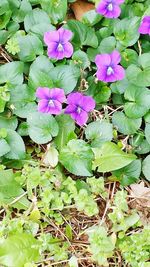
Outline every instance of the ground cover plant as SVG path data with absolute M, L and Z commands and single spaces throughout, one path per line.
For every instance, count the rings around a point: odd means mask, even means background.
M 150 0 L 98 0 L 92 1 L 68 0 L 0 0 L 0 208 L 0 267 L 42 267 L 47 266 L 90 267 L 94 266 L 139 267 L 150 267 L 150 190 L 149 186 L 150 176 Z

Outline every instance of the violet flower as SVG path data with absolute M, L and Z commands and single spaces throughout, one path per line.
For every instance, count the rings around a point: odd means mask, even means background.
M 81 126 L 85 124 L 87 122 L 88 118 L 88 112 L 92 111 L 95 107 L 95 103 L 94 99 L 90 96 L 85 96 L 81 93 L 77 92 L 76 93 L 72 93 L 68 95 L 67 100 L 68 105 L 66 109 L 65 108 L 65 113 L 71 115 L 72 119 L 74 119 L 79 126 Z
M 142 21 L 140 26 L 138 30 L 140 32 L 138 33 L 145 34 L 149 34 L 150 36 L 150 16 L 145 16 Z
M 122 66 L 121 66 L 117 64 L 121 61 L 121 57 L 119 52 L 115 50 L 110 54 L 101 54 L 96 56 L 95 61 L 96 64 L 98 69 L 96 74 L 98 79 L 99 80 L 105 82 L 114 82 L 120 80 L 122 80 L 125 76 L 125 71 Z
M 100 14 L 107 18 L 116 18 L 120 16 L 121 10 L 119 6 L 121 4 L 125 1 L 123 0 L 101 0 L 97 7 L 96 11 Z
M 59 88 L 54 88 L 50 89 L 46 87 L 38 87 L 36 93 L 36 98 L 37 96 L 40 100 L 38 104 L 38 111 L 43 113 L 47 113 L 57 115 L 61 113 L 62 109 L 62 103 L 66 100 L 64 92 L 64 90 Z
M 73 35 L 71 31 L 61 28 L 60 29 L 53 31 L 49 32 L 45 32 L 44 37 L 44 41 L 48 47 L 48 54 L 49 58 L 53 58 L 59 60 L 63 59 L 64 58 L 69 58 L 72 56 L 73 52 L 73 47 L 71 43 L 69 42 Z

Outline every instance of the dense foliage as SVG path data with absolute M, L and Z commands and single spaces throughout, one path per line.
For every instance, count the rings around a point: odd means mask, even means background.
M 150 0 L 98 0 L 94 1 L 58 0 L 0 0 L 0 207 L 0 266 L 12 267 L 63 266 L 77 267 L 82 266 L 117 266 L 150 267 L 150 255 L 149 206 L 150 191 L 148 187 L 150 179 L 150 45 Z M 82 16 L 77 17 L 83 3 Z

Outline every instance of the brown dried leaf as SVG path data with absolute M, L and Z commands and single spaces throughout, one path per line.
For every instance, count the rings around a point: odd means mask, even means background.
M 144 182 L 139 183 L 141 184 L 134 184 L 130 186 L 131 190 L 130 191 L 131 196 L 135 198 L 137 203 L 142 206 L 145 207 L 150 207 L 150 188 L 146 187 L 144 184 Z
M 95 9 L 95 5 L 91 3 L 89 3 L 85 1 L 77 0 L 77 1 L 71 4 L 71 6 L 70 6 L 73 11 L 75 15 L 75 18 L 80 21 L 82 20 L 82 16 L 87 12 L 91 10 Z

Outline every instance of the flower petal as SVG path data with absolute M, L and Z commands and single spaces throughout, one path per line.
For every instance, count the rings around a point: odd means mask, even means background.
M 138 33 L 144 34 L 148 34 L 150 29 L 150 23 L 146 22 L 142 22 L 138 30 L 140 32 Z
M 107 67 L 106 66 L 102 66 L 99 68 L 98 69 L 96 73 L 97 79 L 104 82 L 108 82 L 106 80 L 107 71 Z
M 80 114 L 76 113 L 72 113 L 71 116 L 74 120 L 75 118 L 76 123 L 80 126 L 84 125 L 87 121 L 88 119 L 88 115 L 86 111 L 82 110 Z
M 112 11 L 108 10 L 107 11 L 105 14 L 105 17 L 108 18 L 118 18 L 119 17 L 121 13 L 121 9 L 120 9 L 119 5 L 115 4 L 113 6 L 113 10 Z
M 68 42 L 63 45 L 64 49 L 64 55 L 66 58 L 70 58 L 72 56 L 73 52 L 73 47 L 71 43 Z
M 45 32 L 44 35 L 44 40 L 45 44 L 49 46 L 51 42 L 57 42 L 58 44 L 59 40 L 59 32 L 57 31 L 52 31 L 48 32 Z
M 38 111 L 43 113 L 47 113 L 49 109 L 48 104 L 49 101 L 44 99 L 43 99 L 39 101 L 38 106 Z
M 50 89 L 46 87 L 39 87 L 38 89 L 37 87 L 36 93 L 36 97 L 40 98 L 41 99 L 49 100 L 50 98 Z
M 62 109 L 62 105 L 59 101 L 55 100 L 53 102 L 54 106 L 50 106 L 49 104 L 49 109 L 47 113 L 55 115 L 59 115 L 61 113 Z
M 105 66 L 109 66 L 111 62 L 111 59 L 110 54 L 100 54 L 96 56 L 95 61 L 95 62 L 98 67 Z
M 104 0 L 101 0 L 96 9 L 96 12 L 102 15 L 106 15 L 105 14 L 107 10 L 108 3 Z
M 125 75 L 125 71 L 123 67 L 119 65 L 118 65 L 114 67 L 114 72 L 116 79 L 116 80 L 120 80 L 124 79 Z
M 81 99 L 80 103 L 80 107 L 85 111 L 88 112 L 92 111 L 95 107 L 96 104 L 94 100 L 91 96 L 85 96 Z
M 124 3 L 125 0 L 115 0 L 115 3 L 119 5 L 123 3 Z
M 83 96 L 84 95 L 78 92 L 75 93 L 70 93 L 67 98 L 67 100 L 68 104 L 69 104 L 73 105 L 78 106 L 80 101 L 81 101 L 81 99 Z
M 117 64 L 121 61 L 121 57 L 120 53 L 116 50 L 114 50 L 110 55 L 111 59 L 111 63 L 113 64 Z
M 71 104 L 67 106 L 64 112 L 66 114 L 70 114 L 75 112 L 77 108 L 77 107 L 78 106 Z
M 59 41 L 63 44 L 64 44 L 70 40 L 72 38 L 73 34 L 70 30 L 64 29 L 62 27 L 58 30 L 59 36 Z
M 58 44 L 54 42 L 51 42 L 48 47 L 48 52 L 47 53 L 49 58 L 52 58 L 57 59 L 58 55 L 58 51 L 57 50 Z
M 50 99 L 51 99 L 59 101 L 61 103 L 63 103 L 66 99 L 64 92 L 64 90 L 59 88 L 53 88 L 49 90 L 50 92 L 49 91 Z

